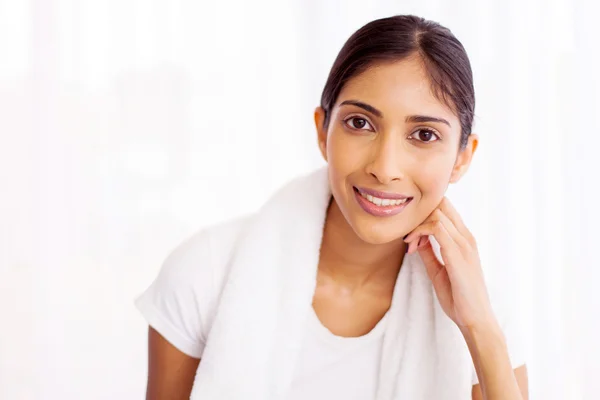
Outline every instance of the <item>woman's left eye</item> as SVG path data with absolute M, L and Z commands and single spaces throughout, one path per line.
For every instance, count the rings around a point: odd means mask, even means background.
M 441 139 L 440 138 L 439 135 L 434 131 L 429 129 L 421 128 L 412 133 L 410 137 L 411 137 L 417 136 L 416 139 L 424 143 L 431 143 Z M 430 140 L 433 139 L 435 140 Z

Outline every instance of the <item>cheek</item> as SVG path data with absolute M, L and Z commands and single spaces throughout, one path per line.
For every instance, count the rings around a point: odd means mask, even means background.
M 332 131 L 328 139 L 328 145 L 327 150 L 329 175 L 333 193 L 339 201 L 344 202 L 343 198 L 353 195 L 347 185 L 347 178 L 364 168 L 364 161 L 367 156 L 367 146 L 359 140 L 353 140 L 340 132 Z
M 328 164 L 335 169 L 340 171 L 342 174 L 346 172 L 350 173 L 351 172 L 359 169 L 363 160 L 363 154 L 365 151 L 365 144 L 359 140 L 353 140 L 354 138 L 349 137 L 339 130 L 335 129 L 330 132 L 328 139 L 327 151 L 328 159 Z
M 434 162 L 429 162 L 421 165 L 427 165 L 427 168 L 419 168 L 413 171 L 413 179 L 415 183 L 419 188 L 423 202 L 432 201 L 432 202 L 441 201 L 448 187 L 453 165 L 451 160 L 444 160 L 440 159 Z

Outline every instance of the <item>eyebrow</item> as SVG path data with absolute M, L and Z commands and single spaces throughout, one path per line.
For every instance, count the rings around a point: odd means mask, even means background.
M 442 123 L 450 127 L 452 126 L 447 120 L 442 118 L 422 115 L 412 115 L 406 117 L 405 121 L 408 123 L 416 123 L 433 122 Z M 360 101 L 356 100 L 346 100 L 339 104 L 340 106 L 347 105 L 353 105 L 361 108 L 371 113 L 380 118 L 383 118 L 383 113 L 376 108 L 370 105 Z
M 364 109 L 380 118 L 384 117 L 383 116 L 383 113 L 376 108 L 370 105 L 360 101 L 354 100 L 346 100 L 341 103 L 340 102 L 340 106 L 347 105 L 353 105 Z
M 404 120 L 407 122 L 420 123 L 429 122 L 433 122 L 442 123 L 448 126 L 449 127 L 451 127 L 450 123 L 445 119 L 436 117 L 420 115 L 411 115 L 413 116 L 409 116 Z

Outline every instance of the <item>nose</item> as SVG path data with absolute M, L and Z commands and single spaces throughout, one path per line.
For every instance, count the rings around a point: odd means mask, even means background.
M 402 157 L 396 144 L 397 135 L 389 134 L 381 134 L 375 141 L 372 157 L 366 167 L 366 172 L 378 180 L 382 185 L 387 185 L 394 181 L 399 181 L 404 179 L 404 175 L 402 171 L 401 160 Z

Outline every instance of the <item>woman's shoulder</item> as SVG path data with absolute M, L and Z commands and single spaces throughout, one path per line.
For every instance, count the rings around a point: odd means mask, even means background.
M 170 255 L 175 254 L 192 258 L 196 258 L 202 256 L 207 256 L 208 252 L 212 256 L 230 252 L 233 248 L 238 237 L 253 215 L 247 214 L 202 227 L 187 237 L 178 245 L 173 249 Z
M 209 271 L 213 282 L 218 288 L 226 277 L 230 259 L 233 254 L 238 238 L 253 216 L 251 213 L 212 224 L 196 231 L 185 239 L 170 252 L 165 261 L 163 269 L 170 268 L 184 272 L 191 281 L 196 281 L 195 277 L 200 274 L 205 276 Z
M 208 226 L 193 233 L 172 249 L 164 260 L 157 276 L 148 288 L 136 300 L 136 305 L 149 324 L 179 350 L 192 357 L 200 358 L 213 320 L 216 307 L 226 280 L 231 257 L 238 236 L 253 216 L 245 215 Z

